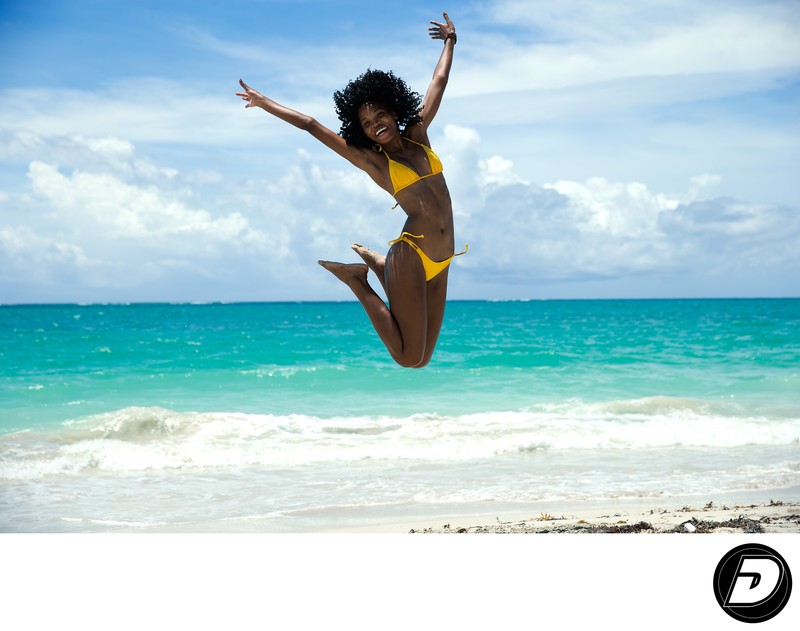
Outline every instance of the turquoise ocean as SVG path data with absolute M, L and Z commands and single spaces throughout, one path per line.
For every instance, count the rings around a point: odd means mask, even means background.
M 309 531 L 430 516 L 517 511 L 536 516 L 561 505 L 645 502 L 655 507 L 694 498 L 703 501 L 800 500 L 800 299 L 734 300 L 617 300 L 500 302 L 456 301 L 448 303 L 444 326 L 432 363 L 419 371 L 395 366 L 357 303 L 158 304 L 0 306 L 0 531 L 33 532 L 140 530 L 256 530 L 272 532 Z

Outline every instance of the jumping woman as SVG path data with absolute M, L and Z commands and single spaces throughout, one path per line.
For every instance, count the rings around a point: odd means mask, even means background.
M 368 174 L 377 185 L 391 194 L 407 216 L 402 232 L 393 242 L 385 257 L 359 244 L 351 246 L 366 264 L 348 264 L 326 261 L 318 262 L 350 288 L 363 306 L 379 336 L 395 361 L 401 366 L 421 368 L 429 363 L 438 339 L 444 315 L 449 264 L 454 256 L 454 230 L 452 204 L 439 159 L 430 147 L 428 129 L 438 110 L 447 84 L 457 37 L 454 25 L 445 12 L 445 23 L 431 21 L 430 38 L 443 40 L 444 46 L 424 99 L 410 90 L 403 81 L 390 72 L 369 70 L 334 94 L 335 110 L 342 124 L 338 135 L 311 117 L 276 103 L 240 81 L 244 92 L 237 93 L 251 107 L 257 107 L 309 133 L 325 145 Z M 368 268 L 376 274 L 384 289 L 389 306 L 374 292 L 367 279 Z

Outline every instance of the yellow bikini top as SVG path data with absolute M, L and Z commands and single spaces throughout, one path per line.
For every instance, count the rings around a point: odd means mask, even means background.
M 385 155 L 388 161 L 389 171 L 394 191 L 393 194 L 395 197 L 398 192 L 420 180 L 439 174 L 443 171 L 442 163 L 439 158 L 433 150 L 425 145 L 412 140 L 408 138 L 404 139 L 422 147 L 426 152 L 431 169 L 431 173 L 424 175 L 420 175 L 407 166 L 391 159 L 387 153 L 379 145 L 379 151 Z

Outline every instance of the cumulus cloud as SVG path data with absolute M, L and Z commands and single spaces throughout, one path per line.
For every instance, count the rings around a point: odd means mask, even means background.
M 237 267 L 244 267 L 243 283 L 257 276 L 266 267 L 276 267 L 292 256 L 286 234 L 280 230 L 259 229 L 241 212 L 224 203 L 205 208 L 201 187 L 220 187 L 220 178 L 181 174 L 176 169 L 166 168 L 139 156 L 130 142 L 112 137 L 48 137 L 25 135 L 26 151 L 51 143 L 63 164 L 34 160 L 27 166 L 28 190 L 4 195 L 6 211 L 0 226 L 0 256 L 4 262 L 6 284 L 18 286 L 21 278 L 40 286 L 40 293 L 48 294 L 46 287 L 62 293 L 78 287 L 127 289 L 136 293 L 149 283 L 169 284 L 195 278 L 195 284 L 227 286 L 236 279 Z M 252 257 L 249 266 L 242 263 Z
M 270 155 L 282 155 L 283 165 L 259 170 L 259 161 L 243 176 L 166 165 L 141 153 L 134 141 L 137 125 L 125 136 L 80 130 L 80 125 L 49 131 L 47 122 L 35 119 L 0 130 L 0 159 L 7 165 L 23 164 L 26 186 L 1 191 L 0 249 L 5 293 L 26 283 L 40 299 L 49 299 L 58 287 L 66 298 L 95 290 L 128 299 L 351 299 L 348 291 L 313 264 L 319 258 L 356 260 L 349 247 L 355 240 L 381 251 L 400 231 L 405 218 L 401 211 L 389 212 L 394 201 L 362 173 L 320 151 L 285 150 L 303 136 L 296 131 L 291 144 L 268 145 Z M 614 282 L 634 278 L 651 279 L 638 287 L 640 295 L 679 294 L 687 284 L 676 281 L 669 288 L 659 289 L 659 279 L 692 279 L 696 295 L 718 290 L 710 277 L 750 275 L 758 287 L 758 275 L 785 278 L 798 273 L 799 213 L 796 207 L 747 202 L 718 194 L 725 182 L 718 173 L 701 172 L 689 178 L 682 192 L 660 192 L 644 183 L 597 176 L 579 180 L 563 178 L 542 182 L 527 163 L 519 165 L 495 146 L 488 150 L 476 128 L 447 124 L 431 140 L 442 159 L 454 202 L 457 246 L 470 242 L 469 255 L 458 259 L 451 297 L 537 297 L 557 286 L 567 296 L 571 285 L 592 282 L 595 295 L 607 295 Z M 736 286 L 727 285 L 724 292 L 737 296 Z M 274 120 L 254 122 L 272 128 Z M 786 293 L 787 281 L 775 290 Z
M 457 235 L 472 243 L 469 256 L 459 260 L 460 273 L 468 275 L 471 282 L 484 284 L 517 282 L 533 291 L 547 284 L 619 279 L 647 276 L 655 279 L 680 273 L 700 278 L 707 274 L 735 273 L 745 268 L 782 271 L 799 267 L 795 243 L 800 242 L 800 213 L 797 208 L 744 202 L 725 197 L 709 197 L 709 193 L 721 183 L 718 175 L 706 173 L 693 177 L 682 195 L 654 192 L 641 182 L 616 182 L 597 176 L 584 182 L 564 181 L 540 184 L 532 183 L 516 172 L 512 162 L 499 156 L 481 160 L 480 137 L 473 131 L 448 126 L 440 143 L 447 158 L 447 174 L 454 173 L 457 181 L 451 187 L 458 212 Z M 657 280 L 650 288 L 651 295 L 658 295 Z
M 798 267 L 800 235 L 800 213 L 798 208 L 749 203 L 723 197 L 694 202 L 677 207 L 674 211 L 659 216 L 659 228 L 672 240 L 680 244 L 681 249 L 695 265 L 701 263 L 718 271 L 752 268 L 784 268 L 784 274 Z
M 268 236 L 250 228 L 246 219 L 237 212 L 214 218 L 208 211 L 191 209 L 181 200 L 173 198 L 154 186 L 142 187 L 127 183 L 112 174 L 74 171 L 71 175 L 64 175 L 56 166 L 36 161 L 30 165 L 28 174 L 34 193 L 46 199 L 53 215 L 73 226 L 93 226 L 98 237 L 118 240 L 127 239 L 149 243 L 167 243 L 171 249 L 207 249 L 223 244 L 237 248 L 250 245 L 271 245 L 275 248 L 284 249 L 279 242 L 271 242 Z
M 141 156 L 132 142 L 112 137 L 56 136 L 53 143 L 59 145 L 60 163 L 34 159 L 27 167 L 28 189 L 23 194 L 4 194 L 3 207 L 26 209 L 13 215 L 18 223 L 0 223 L 0 250 L 6 290 L 23 279 L 45 293 L 47 288 L 111 291 L 154 299 L 352 299 L 348 291 L 314 264 L 318 258 L 357 260 L 348 247 L 356 240 L 381 251 L 399 233 L 406 218 L 401 211 L 389 212 L 394 201 L 364 174 L 343 163 L 328 163 L 300 149 L 277 177 L 232 179 L 179 171 Z M 486 152 L 477 130 L 448 124 L 432 141 L 442 159 L 454 202 L 457 246 L 470 242 L 469 255 L 458 259 L 451 295 L 465 297 L 477 289 L 485 297 L 532 297 L 555 285 L 594 282 L 599 295 L 605 283 L 633 278 L 649 278 L 648 295 L 659 295 L 659 279 L 760 272 L 766 276 L 776 269 L 797 271 L 796 243 L 800 240 L 800 214 L 797 208 L 747 202 L 712 194 L 722 183 L 719 175 L 705 172 L 692 177 L 680 195 L 652 191 L 645 183 L 593 177 L 584 181 L 560 180 L 542 184 L 507 157 Z M 663 293 L 675 295 L 674 286 Z
M 25 270 L 35 276 L 47 275 L 51 271 L 61 269 L 65 266 L 69 268 L 82 269 L 88 269 L 99 264 L 87 257 L 83 249 L 74 244 L 62 242 L 47 237 L 43 237 L 37 234 L 29 228 L 24 226 L 15 228 L 9 227 L 0 227 L 0 250 L 5 260 L 3 268 L 7 273 L 12 270 Z

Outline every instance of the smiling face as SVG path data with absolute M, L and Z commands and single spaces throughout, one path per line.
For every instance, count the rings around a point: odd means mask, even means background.
M 399 131 L 395 115 L 383 106 L 378 104 L 367 103 L 359 107 L 358 112 L 359 121 L 365 134 L 371 141 L 382 144 L 385 144 L 398 135 Z

